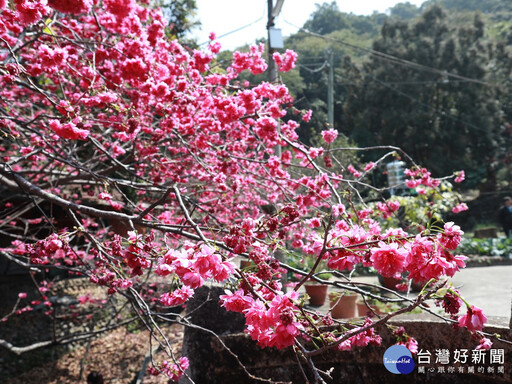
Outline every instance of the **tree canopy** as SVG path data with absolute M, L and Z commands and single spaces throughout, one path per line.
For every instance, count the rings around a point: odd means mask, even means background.
M 388 15 L 375 13 L 370 16 L 358 16 L 341 12 L 334 2 L 321 4 L 304 25 L 305 31 L 301 31 L 287 39 L 287 44 L 299 53 L 298 66 L 305 90 L 297 93 L 299 100 L 307 101 L 314 112 L 312 121 L 299 133 L 306 142 L 314 130 L 324 126 L 327 119 L 327 68 L 325 64 L 330 53 L 334 55 L 335 128 L 363 147 L 371 143 L 387 144 L 397 142 L 433 169 L 436 174 L 443 174 L 465 166 L 468 170 L 469 180 L 468 187 L 496 188 L 496 175 L 506 186 L 509 167 L 506 151 L 511 136 L 507 125 L 510 120 L 510 49 L 506 44 L 511 38 L 510 8 L 499 2 L 463 2 L 447 1 L 425 2 L 420 8 L 408 3 L 400 3 L 391 8 Z M 455 77 L 446 76 L 443 72 L 453 73 Z M 450 9 L 449 14 L 443 7 Z

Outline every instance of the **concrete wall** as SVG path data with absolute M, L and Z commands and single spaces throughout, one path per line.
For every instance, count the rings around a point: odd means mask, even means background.
M 425 373 L 419 373 L 417 363 L 415 371 L 407 375 L 395 375 L 387 371 L 382 362 L 385 349 L 396 342 L 388 328 L 378 330 L 383 339 L 382 347 L 371 346 L 346 352 L 330 351 L 314 358 L 317 367 L 324 370 L 332 369 L 330 383 L 383 383 L 387 384 L 402 383 L 512 383 L 512 347 L 508 344 L 494 340 L 493 349 L 504 349 L 504 364 L 488 364 L 489 352 L 486 353 L 486 364 L 443 364 L 435 363 L 436 349 L 448 349 L 452 356 L 456 349 L 467 349 L 471 360 L 471 351 L 478 344 L 469 333 L 431 317 L 420 315 L 408 315 L 399 319 L 391 324 L 403 326 L 409 334 L 419 340 L 419 348 L 431 352 L 431 365 L 421 364 L 425 369 Z M 261 382 L 249 376 L 231 354 L 224 349 L 223 343 L 236 355 L 251 375 L 262 378 L 294 383 L 306 383 L 298 366 L 295 355 L 291 350 L 261 349 L 248 336 L 241 332 L 243 328 L 243 317 L 218 307 L 218 296 L 224 292 L 218 287 L 209 288 L 203 287 L 187 308 L 194 322 L 200 321 L 200 325 L 220 334 L 219 338 L 200 330 L 187 328 L 185 332 L 183 352 L 190 360 L 190 368 L 187 372 L 196 383 L 254 383 Z M 501 334 L 504 339 L 512 339 L 508 325 L 504 324 L 486 328 L 486 332 Z M 438 367 L 444 366 L 446 373 L 438 373 Z M 475 373 L 467 373 L 469 366 L 474 366 Z M 504 373 L 497 373 L 498 366 L 503 367 Z M 464 366 L 464 373 L 458 373 L 459 366 Z M 483 367 L 484 373 L 478 373 L 478 367 Z M 494 373 L 488 373 L 489 367 L 494 368 Z M 454 372 L 450 373 L 447 367 L 453 367 Z

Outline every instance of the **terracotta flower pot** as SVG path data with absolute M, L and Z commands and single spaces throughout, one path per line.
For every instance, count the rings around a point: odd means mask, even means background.
M 404 283 L 408 283 L 408 282 L 407 278 L 383 277 L 385 276 L 379 275 L 378 276 L 378 277 L 380 284 L 386 288 L 393 290 L 396 290 L 396 285 Z M 414 280 L 412 280 L 411 287 L 411 291 L 414 292 L 419 292 L 422 290 L 423 286 L 424 283 L 418 282 Z
M 422 290 L 425 283 L 423 282 L 419 282 L 413 279 L 411 285 L 411 291 L 414 292 L 420 292 Z
M 378 279 L 380 283 L 380 284 L 386 288 L 393 290 L 396 290 L 396 285 L 403 283 L 405 281 L 401 278 L 389 277 L 385 277 L 379 274 Z
M 358 298 L 358 294 L 347 293 L 341 296 L 340 294 L 336 293 L 330 293 L 329 297 L 331 309 L 331 316 L 338 319 L 343 318 L 351 318 L 356 317 L 357 313 L 357 309 L 356 302 Z
M 327 296 L 327 292 L 328 286 L 324 284 L 306 284 L 304 287 L 309 297 L 309 301 L 310 305 L 317 306 L 322 306 L 325 302 Z
M 254 265 L 251 260 L 241 260 L 240 263 L 240 268 L 242 269 L 246 269 L 252 266 L 253 265 Z
M 378 306 L 374 304 L 370 304 L 368 305 L 363 302 L 357 302 L 358 315 L 361 317 L 365 317 L 368 313 L 372 313 L 372 312 L 378 315 L 384 314 L 383 313 L 379 308 Z

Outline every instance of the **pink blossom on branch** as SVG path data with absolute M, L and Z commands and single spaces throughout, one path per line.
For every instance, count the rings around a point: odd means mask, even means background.
M 325 130 L 321 132 L 322 137 L 326 143 L 330 144 L 330 143 L 334 142 L 338 135 L 338 131 L 334 129 L 328 129 L 330 130 Z
M 194 290 L 190 287 L 184 286 L 184 287 L 177 289 L 171 293 L 165 293 L 160 297 L 160 301 L 163 305 L 168 306 L 173 306 L 180 305 L 184 303 L 194 294 Z
M 356 169 L 353 165 L 348 165 L 347 170 L 356 178 L 358 178 L 362 176 L 362 173 Z
M 48 0 L 48 5 L 53 8 L 60 12 L 65 13 L 70 13 L 74 14 L 87 13 L 91 9 L 93 2 L 92 0 Z
M 371 250 L 371 256 L 370 258 L 373 263 L 374 268 L 385 277 L 391 277 L 402 273 L 405 268 L 405 260 L 407 255 L 407 251 L 399 247 L 397 243 L 387 244 L 383 242 L 379 242 L 378 247 Z
M 373 169 L 377 166 L 377 164 L 373 162 L 370 162 L 366 164 L 364 168 L 364 171 L 367 172 Z
M 273 53 L 273 58 L 276 63 L 278 67 L 278 70 L 282 72 L 288 72 L 292 69 L 295 68 L 295 63 L 298 57 L 297 53 L 291 50 L 287 49 L 284 54 L 285 55 L 282 55 L 277 52 Z
M 310 108 L 307 112 L 302 115 L 302 120 L 305 122 L 309 122 L 311 118 L 312 114 L 312 110 Z
M 444 225 L 444 231 L 440 234 L 438 236 L 440 243 L 448 249 L 451 250 L 455 250 L 459 245 L 462 238 L 463 232 L 457 224 L 456 226 L 453 222 L 449 222 Z
M 454 180 L 455 183 L 460 183 L 465 180 L 465 171 L 463 170 L 460 171 L 455 173 L 455 177 L 456 176 Z
M 86 140 L 90 132 L 87 130 L 78 128 L 73 122 L 62 124 L 57 120 L 49 120 L 49 127 L 59 136 L 64 139 L 77 140 Z
M 45 0 L 38 1 L 24 0 L 19 0 L 14 2 L 15 4 L 16 16 L 20 23 L 24 26 L 36 23 L 38 21 L 44 16 L 48 15 L 50 13 L 50 9 L 47 5 L 47 1 Z
M 476 348 L 476 350 L 490 350 L 493 344 L 491 340 L 487 338 L 484 337 L 480 339 L 479 344 Z
M 477 331 L 481 331 L 487 321 L 487 318 L 482 309 L 473 305 L 467 308 L 467 313 L 458 319 L 458 325 L 461 327 L 465 327 L 471 332 Z
M 461 203 L 456 206 L 452 208 L 452 212 L 455 213 L 459 213 L 468 210 L 468 207 L 466 203 Z

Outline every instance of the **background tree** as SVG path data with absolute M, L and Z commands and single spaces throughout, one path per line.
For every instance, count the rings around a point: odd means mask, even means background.
M 60 336 L 53 327 L 48 338 L 20 348 L 11 340 L 0 339 L 0 345 L 16 353 L 83 340 L 113 328 L 139 321 L 168 357 L 152 363 L 150 371 L 177 380 L 187 373 L 188 357 L 176 358 L 177 346 L 169 344 L 160 323 L 175 323 L 209 332 L 192 321 L 190 314 L 176 315 L 198 289 L 209 283 L 223 284 L 226 289 L 219 302 L 226 310 L 241 313 L 248 336 L 261 347 L 292 350 L 318 383 L 319 373 L 312 356 L 332 350 L 382 343 L 376 331 L 393 317 L 421 306 L 430 298 L 455 298 L 456 290 L 447 286 L 445 276 L 451 276 L 464 266 L 464 257 L 453 254 L 461 240 L 462 230 L 451 222 L 434 227 L 428 222 L 417 222 L 405 228 L 383 229 L 380 223 L 398 213 L 398 202 L 382 200 L 371 210 L 360 191 L 369 189 L 381 197 L 388 189 L 370 186 L 364 179 L 386 160 L 400 153 L 408 162 L 408 187 L 436 190 L 445 178 L 463 179 L 461 173 L 438 180 L 395 146 L 361 170 L 342 163 L 345 154 L 359 149 L 338 147 L 338 133 L 335 129 L 322 130 L 314 148 L 298 141 L 298 122 L 287 115 L 296 113 L 289 90 L 282 84 L 249 84 L 238 77 L 246 70 L 257 76 L 266 70 L 263 44 L 251 46 L 247 52 L 234 52 L 230 65 L 223 70 L 211 67 L 221 46 L 214 40 L 203 50 L 186 48 L 165 33 L 166 22 L 160 10 L 132 1 L 105 0 L 99 4 L 83 0 L 36 2 L 26 0 L 0 3 L 0 129 L 3 136 L 0 170 L 2 258 L 26 270 L 36 287 L 34 294 L 20 292 L 13 308 L 2 320 L 42 308 L 55 324 L 58 320 L 55 278 L 82 277 L 102 290 L 102 300 L 85 295 L 64 308 L 67 316 L 84 316 L 85 305 L 99 305 L 88 332 Z M 378 299 L 405 302 L 403 307 L 378 320 L 358 319 L 327 329 L 322 326 L 336 324 L 329 316 L 307 310 L 298 290 L 308 281 L 323 281 L 316 274 L 322 261 L 340 274 L 328 284 Z M 417 298 L 406 298 L 395 292 L 396 300 L 369 293 L 352 281 L 349 272 L 358 265 L 372 266 L 385 277 L 405 274 L 427 285 Z M 490 341 L 482 332 L 486 318 L 481 310 L 456 298 L 452 307 L 462 308 L 461 315 L 445 320 L 466 328 L 489 349 Z M 313 260 L 309 271 L 297 271 L 276 259 L 277 252 L 299 252 Z M 293 70 L 298 55 L 289 50 L 273 56 L 281 73 Z M 301 274 L 299 282 L 288 293 L 279 280 L 285 269 Z M 238 268 L 237 259 L 250 259 L 255 267 L 248 269 Z M 307 121 L 311 113 L 299 110 L 301 119 Z M 407 336 L 409 348 L 414 352 L 415 341 Z
M 168 23 L 168 29 L 169 33 L 181 39 L 184 39 L 186 33 L 202 24 L 197 19 L 197 7 L 196 0 L 157 0 L 155 5 L 161 8 L 164 16 Z
M 494 171 L 497 159 L 503 149 L 504 117 L 500 90 L 497 80 L 508 76 L 510 57 L 502 48 L 484 38 L 484 24 L 480 16 L 476 15 L 472 24 L 452 27 L 442 7 L 432 7 L 423 13 L 418 21 L 409 24 L 401 21 L 387 23 L 383 26 L 381 38 L 375 41 L 373 47 L 377 51 L 431 68 L 436 68 L 440 72 L 433 73 L 428 69 L 371 56 L 358 73 L 354 83 L 346 85 L 350 95 L 345 104 L 345 117 L 350 137 L 363 146 L 371 143 L 388 144 L 394 140 L 431 168 L 437 175 L 464 167 L 470 176 L 472 185 L 489 182 L 489 188 L 495 188 L 496 181 Z M 491 62 L 502 69 L 501 73 L 490 73 Z M 451 78 L 444 75 L 443 71 L 454 73 L 463 78 Z
M 485 189 L 494 189 L 494 172 L 501 187 L 509 185 L 507 176 L 510 172 L 506 153 L 508 134 L 505 125 L 511 120 L 510 111 L 509 41 L 511 35 L 510 6 L 502 2 L 462 2 L 443 0 L 434 2 L 426 2 L 419 8 L 407 3 L 400 3 L 391 8 L 388 15 L 375 13 L 370 16 L 361 16 L 340 12 L 335 3 L 321 3 L 303 27 L 312 31 L 300 31 L 286 40 L 287 45 L 299 53 L 298 67 L 304 87 L 296 92 L 298 108 L 303 109 L 306 102 L 314 112 L 312 119 L 298 131 L 306 143 L 314 133 L 326 125 L 327 117 L 327 68 L 323 67 L 329 51 L 333 53 L 335 72 L 334 90 L 335 100 L 334 126 L 341 132 L 350 135 L 351 139 L 365 145 L 373 135 L 368 128 L 377 129 L 375 125 L 355 118 L 350 107 L 368 109 L 386 116 L 387 122 L 392 118 L 390 110 L 384 110 L 381 105 L 389 106 L 388 94 L 396 104 L 414 112 L 405 123 L 410 124 L 418 115 L 434 125 L 427 135 L 438 135 L 439 140 L 460 131 L 464 137 L 458 141 L 464 154 L 461 158 L 470 159 L 473 165 L 466 188 L 480 184 Z M 445 79 L 421 70 L 407 69 L 397 64 L 382 62 L 381 74 L 385 76 L 386 81 L 378 86 L 379 77 L 364 76 L 363 61 L 372 56 L 364 49 L 381 47 L 386 52 L 421 64 L 432 65 L 441 70 L 450 70 L 499 86 L 492 89 L 469 82 Z M 485 149 L 493 151 L 488 159 L 472 158 L 473 154 L 481 153 L 479 149 L 467 152 L 465 145 L 466 129 L 462 121 L 479 128 L 475 130 L 486 144 Z M 428 26 L 419 19 L 421 10 L 425 12 L 434 4 L 449 8 L 450 13 L 432 19 L 441 29 L 428 31 Z M 363 105 L 363 92 L 370 94 L 375 89 L 380 89 L 380 95 L 386 95 L 385 104 Z M 381 130 L 380 137 L 387 142 L 394 141 L 393 130 Z M 437 172 L 444 172 L 439 167 L 447 165 L 429 155 Z M 368 60 L 373 63 L 370 72 L 375 71 L 381 60 L 374 57 Z M 425 138 L 424 147 L 432 146 L 432 140 Z M 446 132 L 439 133 L 440 128 L 439 124 L 446 125 Z M 342 66 L 346 57 L 350 58 L 350 65 Z M 396 123 L 401 124 L 405 118 L 401 114 Z M 378 35 L 385 22 L 387 30 Z M 474 10 L 482 12 L 475 20 Z M 396 47 L 390 33 L 397 37 Z M 459 168 L 460 162 L 453 164 L 453 169 Z M 463 107 L 466 100 L 472 108 Z M 321 26 L 328 25 L 328 31 Z M 451 158 L 458 157 L 453 152 Z M 473 143 L 477 149 L 480 144 Z

